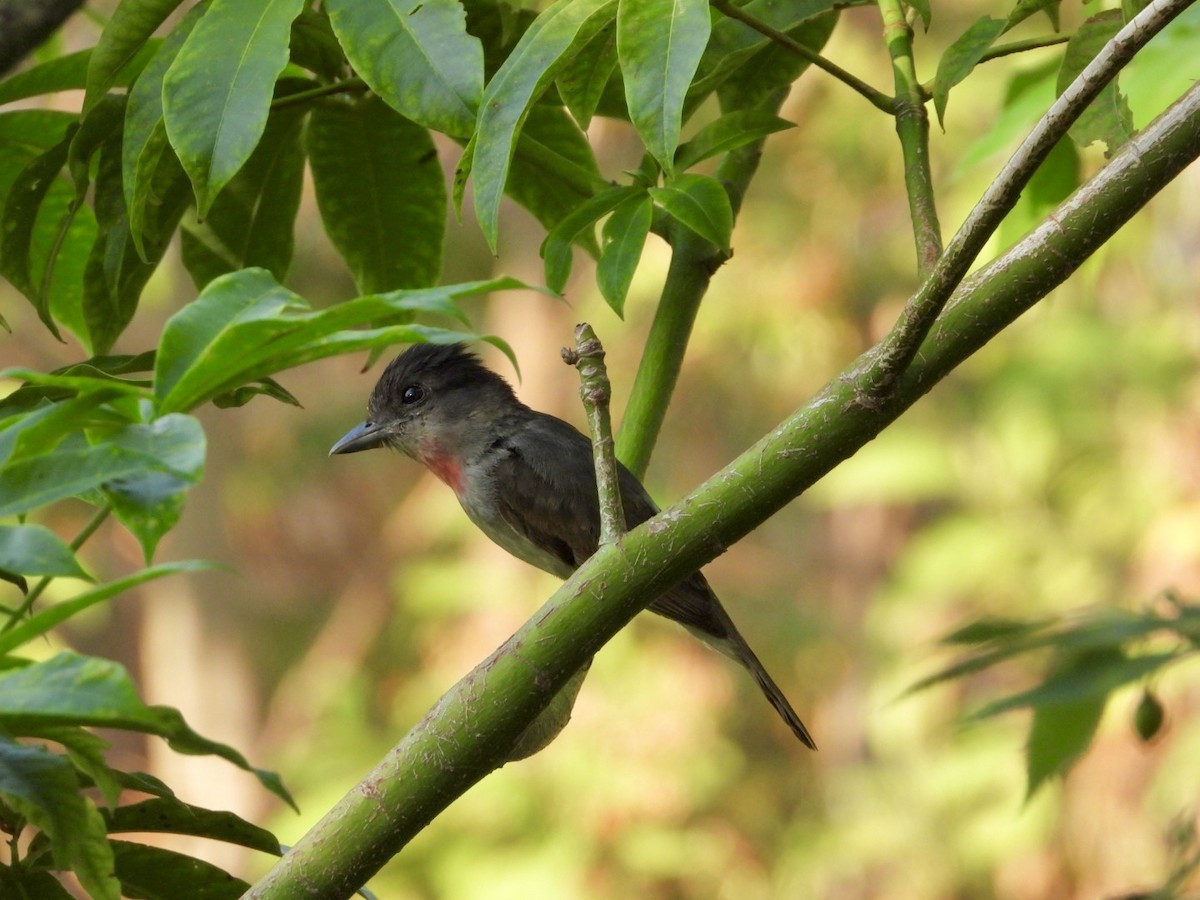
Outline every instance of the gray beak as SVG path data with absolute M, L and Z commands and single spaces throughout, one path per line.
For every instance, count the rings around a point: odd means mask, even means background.
M 329 455 L 352 453 L 383 446 L 386 441 L 389 431 L 388 423 L 378 423 L 367 421 L 357 425 L 336 442 L 330 450 Z

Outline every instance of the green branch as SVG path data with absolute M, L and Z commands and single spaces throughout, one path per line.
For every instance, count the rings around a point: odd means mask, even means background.
M 795 40 L 787 34 L 752 16 L 728 0 L 711 0 L 711 5 L 725 16 L 741 22 L 784 48 L 834 77 L 862 96 L 877 108 L 890 114 L 894 113 L 893 99 L 851 73 Z
M 862 382 L 859 401 L 870 406 L 883 400 L 915 356 L 943 308 L 991 236 L 1020 197 L 1021 191 L 1059 140 L 1106 85 L 1154 35 L 1191 4 L 1191 0 L 1155 0 L 1121 29 L 1062 93 L 1014 153 L 969 214 L 922 285 L 905 306 L 898 321 L 878 347 L 878 365 L 871 368 Z
M 620 543 L 601 547 L 513 637 L 449 691 L 415 728 L 245 896 L 259 900 L 347 898 L 452 801 L 509 758 L 514 741 L 579 667 L 640 610 L 645 599 L 670 587 L 753 530 L 875 436 L 958 365 L 1059 284 L 1200 154 L 1200 87 L 1195 87 L 1130 143 L 1027 238 L 963 284 L 923 347 L 917 362 L 905 372 L 885 402 L 871 407 L 859 402 L 857 382 L 880 364 L 878 354 L 868 353 L 743 454 L 684 499 L 624 536 Z
M 896 130 L 901 144 L 906 191 L 909 203 L 917 260 L 918 277 L 925 278 L 937 262 L 942 252 L 941 232 L 937 214 L 929 152 L 929 120 L 925 104 L 927 96 L 917 76 L 913 54 L 912 31 L 905 16 L 900 0 L 879 0 L 878 4 L 883 21 L 883 36 L 891 58 L 896 92 L 895 106 Z

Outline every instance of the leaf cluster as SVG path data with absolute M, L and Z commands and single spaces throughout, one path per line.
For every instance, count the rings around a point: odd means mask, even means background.
M 1022 708 L 1033 709 L 1033 718 L 1026 752 L 1029 797 L 1051 777 L 1064 775 L 1090 747 L 1111 695 L 1132 683 L 1144 684 L 1131 725 L 1140 740 L 1148 742 L 1157 737 L 1164 725 L 1165 711 L 1151 684 L 1164 669 L 1194 657 L 1200 647 L 1200 606 L 1168 592 L 1160 608 L 1135 611 L 1099 608 L 1060 617 L 1032 620 L 989 618 L 971 622 L 943 638 L 944 645 L 968 649 L 966 657 L 917 683 L 909 690 L 920 691 L 945 682 L 967 679 L 1029 655 L 1049 656 L 1038 685 L 985 704 L 970 716 L 974 721 Z

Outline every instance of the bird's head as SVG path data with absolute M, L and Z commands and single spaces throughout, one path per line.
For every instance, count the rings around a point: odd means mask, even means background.
M 330 449 L 331 456 L 386 446 L 398 449 L 436 470 L 439 462 L 447 457 L 458 464 L 476 450 L 476 445 L 486 445 L 495 439 L 496 423 L 518 402 L 506 380 L 487 368 L 461 344 L 442 345 L 417 344 L 404 351 L 385 368 L 369 399 L 367 420 L 354 427 Z

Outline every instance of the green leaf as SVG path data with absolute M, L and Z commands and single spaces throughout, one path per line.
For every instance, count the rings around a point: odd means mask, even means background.
M 440 275 L 446 212 L 445 183 L 437 152 L 426 129 L 404 118 L 374 96 L 353 103 L 331 102 L 314 109 L 306 137 L 319 208 L 328 234 L 349 266 L 360 293 L 432 285 Z
M 1060 652 L 1044 682 L 1034 688 L 988 704 L 971 717 L 984 718 L 1026 706 L 1042 707 L 1069 704 L 1098 697 L 1105 697 L 1114 690 L 1131 682 L 1142 679 L 1167 665 L 1179 661 L 1184 655 L 1183 650 L 1128 657 L 1118 646 L 1092 647 L 1079 652 L 1073 648 Z
M 1115 77 L 1089 105 L 1070 128 L 1069 135 L 1078 147 L 1085 148 L 1098 140 L 1106 144 L 1106 156 L 1110 156 L 1134 135 L 1132 113 Z M 1060 95 L 1085 68 L 1124 24 L 1120 10 L 1108 10 L 1086 20 L 1076 31 L 1068 42 L 1057 81 L 1057 91 Z
M 706 176 L 694 174 L 685 174 L 677 177 L 672 183 L 665 187 L 649 189 L 651 196 L 669 215 L 728 254 L 732 234 L 733 216 L 728 194 L 716 179 Z
M 599 31 L 587 44 L 572 56 L 558 74 L 556 84 L 559 95 L 581 129 L 586 129 L 594 115 L 618 61 L 615 22 Z
M 188 181 L 176 158 L 168 153 L 161 154 L 148 188 L 155 201 L 146 205 L 142 225 L 142 247 L 140 252 L 133 238 L 130 219 L 126 209 L 122 181 L 122 147 L 111 141 L 101 151 L 94 192 L 99 233 L 88 257 L 84 277 L 83 314 L 94 352 L 107 354 L 135 314 L 142 291 L 170 242 L 189 200 Z
M 1131 613 L 1123 610 L 1101 610 L 1077 622 L 1049 619 L 1022 622 L 1018 620 L 982 620 L 964 627 L 943 639 L 945 643 L 977 643 L 981 645 L 976 654 L 918 682 L 908 692 L 915 692 L 945 681 L 982 671 L 1019 654 L 1053 648 L 1079 655 L 1095 651 L 1119 650 L 1126 643 L 1142 639 L 1160 630 L 1176 631 L 1180 629 L 1180 618 Z M 990 706 L 976 715 L 988 715 L 1021 705 L 1027 700 L 1026 694 L 1002 702 L 1002 706 Z
M 1031 798 L 1041 785 L 1048 779 L 1065 772 L 1088 748 L 1102 717 L 1107 697 L 1099 696 L 1059 705 L 1040 707 L 1035 710 L 1027 748 L 1027 798 Z
M 597 284 L 605 300 L 618 316 L 623 317 L 624 302 L 635 271 L 640 260 L 652 220 L 653 204 L 650 197 L 644 195 L 628 199 L 615 209 L 603 228 L 603 248 L 597 269 Z
M 626 0 L 619 5 L 617 20 L 617 45 L 630 117 L 648 151 L 658 162 L 668 177 L 674 174 L 674 157 L 681 130 L 684 100 L 708 41 L 711 27 L 707 0 Z
M 352 64 L 371 89 L 403 116 L 427 128 L 465 139 L 471 134 L 483 89 L 483 52 L 479 40 L 466 32 L 466 18 L 461 4 L 452 0 L 330 0 L 325 4 L 332 26 Z
M 999 617 L 988 617 L 971 622 L 940 639 L 942 644 L 979 644 L 1000 641 L 1009 641 L 1036 633 L 1055 623 L 1053 619 L 1029 621 Z
M 0 896 L 19 898 L 31 897 L 40 900 L 76 900 L 75 896 L 68 892 L 51 872 L 44 870 L 16 869 L 7 867 L 0 867 Z
M 105 357 L 95 357 L 48 373 L 17 367 L 0 370 L 0 378 L 17 379 L 26 384 L 0 401 L 0 430 L 9 426 L 1 420 L 24 410 L 30 410 L 49 402 L 98 393 L 136 397 L 146 397 L 145 382 L 120 378 L 119 373 L 145 371 L 153 365 L 154 352 L 135 356 L 122 355 Z M 0 452 L 0 461 L 7 457 Z
M 929 0 L 905 0 L 905 5 L 916 12 L 920 17 L 922 21 L 924 29 L 927 33 L 931 22 L 931 12 Z
M 40 525 L 25 524 L 12 526 L 0 525 L 0 569 L 14 573 L 58 577 L 69 577 L 92 580 L 76 559 L 71 548 L 51 531 Z
M 23 109 L 0 113 L 0 200 L 6 199 L 16 176 L 30 161 L 61 142 L 66 135 L 67 130 L 78 122 L 78 116 L 69 113 L 39 109 Z
M 138 540 L 143 550 L 145 561 L 149 562 L 160 539 L 176 525 L 182 510 L 185 492 L 202 477 L 206 446 L 204 431 L 199 422 L 190 416 L 174 413 L 162 417 L 149 424 L 131 424 L 107 437 L 107 443 L 143 454 L 158 461 L 164 471 L 145 471 L 140 474 L 109 481 L 103 487 L 104 493 L 120 520 Z
M 939 124 L 944 123 L 944 116 L 950 90 L 968 76 L 986 52 L 1010 25 L 1006 20 L 983 16 L 972 24 L 959 38 L 954 41 L 941 57 L 933 83 L 933 96 Z
M 244 167 L 217 196 L 205 221 L 186 221 L 181 231 L 181 257 L 196 286 L 201 289 L 214 278 L 232 271 L 252 266 L 265 268 L 282 281 L 290 266 L 294 248 L 294 224 L 302 193 L 304 166 L 304 154 L 301 139 L 305 110 L 294 105 L 272 111 L 262 138 Z
M 102 405 L 120 396 L 121 392 L 111 387 L 82 395 L 44 404 L 37 409 L 8 418 L 0 429 L 0 464 L 11 464 L 49 453 L 68 436 L 77 433 L 82 429 L 113 419 L 113 411 L 101 409 Z
M 115 857 L 115 870 L 125 896 L 147 900 L 173 900 L 184 897 L 194 900 L 238 900 L 251 886 L 246 882 L 205 861 L 175 851 L 124 841 L 111 841 Z
M 514 200 L 534 215 L 548 231 L 593 196 L 594 185 L 603 183 L 590 143 L 569 115 L 559 106 L 539 105 L 531 109 L 518 140 L 517 149 L 510 171 L 506 191 Z M 594 254 L 595 248 L 589 234 L 585 239 Z
M 722 111 L 730 112 L 753 109 L 768 101 L 773 93 L 788 88 L 810 67 L 810 62 L 777 42 L 768 42 L 755 51 L 721 81 L 717 91 Z M 838 10 L 831 10 L 810 17 L 785 32 L 791 39 L 815 52 L 820 52 L 828 41 L 839 19 Z
M 490 248 L 496 250 L 499 212 L 518 135 L 531 107 L 567 63 L 570 49 L 586 45 L 616 14 L 616 0 L 558 0 L 537 17 L 485 89 L 473 142 L 473 156 L 460 163 L 461 178 L 466 178 L 468 164 L 474 177 L 473 192 L 478 220 Z
M 256 396 L 267 396 L 289 405 L 302 407 L 297 398 L 275 381 L 267 376 L 255 383 L 237 388 L 225 394 L 219 395 L 213 398 L 213 404 L 219 408 L 233 408 L 243 406 Z
M 153 190 L 164 156 L 175 157 L 169 145 L 163 115 L 163 81 L 180 50 L 206 9 L 206 4 L 200 3 L 189 11 L 159 48 L 131 88 L 128 98 L 122 148 L 122 181 L 126 211 L 132 240 L 142 258 L 146 261 L 150 255 L 144 244 L 143 234 L 159 200 Z
M 318 75 L 325 81 L 336 81 L 345 76 L 346 58 L 329 21 L 327 8 L 323 6 L 320 10 L 304 9 L 292 25 L 290 44 L 291 63 L 302 67 Z
M 14 75 L 0 82 L 0 105 L 45 94 L 84 88 L 85 76 L 95 54 L 94 50 L 83 50 L 58 57 Z M 129 65 L 111 84 L 129 85 L 153 52 L 153 47 L 148 46 L 125 61 Z
M 179 4 L 181 0 L 123 0 L 113 12 L 90 56 L 86 72 L 84 111 L 89 111 L 111 87 L 119 83 L 119 78 L 133 60 L 137 58 L 147 59 L 146 51 L 152 34 Z
M 49 297 L 43 289 L 42 278 L 36 277 L 31 257 L 35 230 L 45 230 L 39 223 L 46 220 L 41 214 L 44 202 L 55 188 L 58 194 L 57 204 L 45 204 L 55 231 L 70 202 L 65 182 L 59 176 L 66 162 L 71 140 L 77 129 L 71 128 L 60 142 L 32 160 L 16 178 L 9 193 L 0 222 L 0 271 L 33 305 L 40 319 L 56 338 L 62 339 L 50 314 Z
M 8 77 L 0 82 L 0 104 L 5 104 L 46 94 L 72 89 L 81 86 L 92 51 L 85 50 L 54 58 Z
M 52 725 L 33 727 L 26 725 L 22 730 L 21 737 L 48 740 L 63 745 L 72 764 L 101 791 L 106 805 L 111 808 L 117 804 L 123 787 L 121 774 L 107 765 L 105 755 L 110 746 L 109 742 L 81 727 Z
M 93 804 L 79 793 L 79 785 L 73 768 L 66 759 L 41 747 L 23 746 L 0 736 L 0 799 L 48 836 L 57 868 L 73 870 L 90 897 L 100 900 L 121 900 L 119 887 L 112 875 L 112 857 L 105 834 L 103 820 Z
M 565 287 L 572 266 L 572 246 L 577 243 L 597 256 L 592 228 L 598 220 L 606 215 L 627 199 L 641 192 L 637 188 L 617 186 L 609 189 L 578 205 L 572 213 L 565 217 L 549 232 L 540 249 L 545 265 L 545 281 L 550 290 L 561 293 Z
M 991 705 L 978 715 L 988 715 L 1018 706 L 1033 705 L 1035 709 L 1028 750 L 1028 796 L 1032 796 L 1046 779 L 1066 772 L 1088 747 L 1099 723 L 1111 691 L 1127 682 L 1140 679 L 1165 664 L 1181 657 L 1181 652 L 1129 657 L 1118 646 L 1091 648 L 1081 652 L 1065 650 L 1058 653 L 1043 684 L 1018 696 Z
M 199 217 L 204 218 L 219 191 L 232 179 L 249 158 L 265 129 L 275 81 L 286 65 L 291 24 L 304 6 L 304 0 L 213 0 L 204 15 L 194 27 L 168 69 L 163 82 L 163 110 L 167 134 L 195 190 Z
M 82 449 L 60 447 L 53 452 L 12 463 L 0 470 L 0 516 L 24 513 L 53 502 L 80 495 L 117 480 L 135 478 L 148 470 L 163 471 L 166 465 L 153 455 L 127 450 L 108 443 Z M 186 478 L 186 473 L 169 472 Z
M 35 209 L 19 209 L 29 202 L 27 198 L 13 197 L 13 185 L 19 183 L 21 191 L 28 191 L 29 183 L 22 173 L 44 154 L 64 141 L 69 129 L 76 127 L 76 116 L 45 110 L 20 110 L 0 114 L 0 228 L 13 221 L 16 229 L 31 227 L 29 234 L 16 234 L 7 230 L 0 233 L 0 272 L 19 289 L 23 279 L 30 291 L 45 281 L 43 261 L 52 248 L 54 237 L 60 233 L 60 224 L 71 202 L 65 181 L 56 177 L 53 185 L 48 185 L 50 196 Z M 69 270 L 74 259 L 84 256 L 93 236 L 83 235 L 82 253 L 77 244 L 79 231 L 92 216 L 86 209 L 78 216 L 57 259 L 58 264 L 51 279 L 50 296 L 44 301 L 52 317 L 61 310 L 59 298 L 71 283 Z M 4 208 L 10 200 L 15 204 L 10 219 L 4 215 Z M 26 216 L 37 216 L 29 227 L 19 222 Z
M 206 838 L 240 846 L 277 856 L 282 853 L 278 840 L 269 832 L 244 820 L 232 812 L 219 812 L 188 804 L 173 798 L 156 798 L 133 804 L 123 805 L 105 814 L 109 834 L 132 832 L 179 834 Z
M 50 659 L 0 673 L 0 724 L 18 734 L 24 723 L 83 725 L 131 730 L 163 737 L 176 752 L 197 755 L 216 755 L 254 774 L 263 785 L 290 804 L 291 799 L 274 774 L 252 768 L 241 754 L 232 748 L 202 737 L 190 728 L 176 709 L 146 705 L 138 698 L 135 686 L 123 667 L 112 661 L 61 651 Z M 9 638 L 20 626 L 0 638 Z M 141 576 L 157 570 L 145 570 Z
M 91 181 L 92 159 L 103 145 L 115 137 L 119 140 L 125 112 L 126 97 L 113 95 L 104 97 L 84 115 L 70 145 L 67 162 L 68 170 L 75 185 L 75 206 L 82 204 Z
M 680 146 L 676 155 L 675 164 L 679 170 L 686 170 L 701 161 L 738 148 L 767 135 L 794 127 L 793 123 L 764 110 L 747 109 L 726 114 L 705 126 L 688 142 Z
M 458 312 L 452 301 L 485 292 L 524 287 L 519 281 L 502 279 L 366 296 L 320 311 L 311 311 L 304 299 L 281 286 L 264 270 L 249 269 L 215 279 L 196 300 L 169 319 L 158 349 L 154 389 L 160 412 L 190 410 L 212 398 L 301 363 L 359 349 L 367 349 L 405 341 L 469 339 L 468 335 L 408 323 L 419 313 Z M 368 324 L 376 327 L 357 330 Z
M 1039 12 L 1044 12 L 1049 20 L 1054 30 L 1058 31 L 1060 26 L 1059 11 L 1061 0 L 1018 0 L 1017 4 L 1009 15 L 1008 20 L 1010 28 Z
M 307 303 L 298 295 L 283 287 L 265 270 L 249 269 L 220 277 L 208 285 L 194 301 L 170 318 L 165 327 L 156 359 L 154 389 L 159 409 L 165 412 L 191 410 L 211 397 L 239 386 L 250 377 L 226 378 L 251 347 L 270 343 L 289 330 L 284 314 L 307 310 Z

